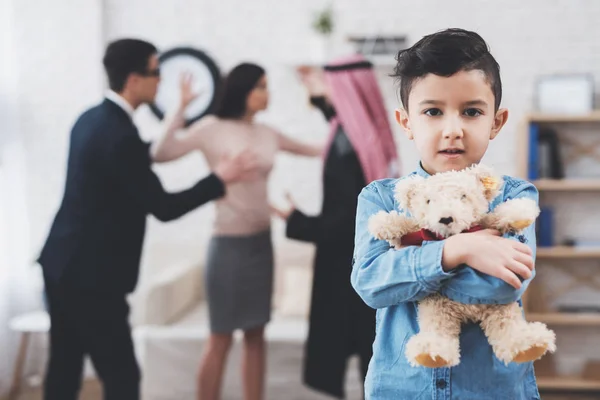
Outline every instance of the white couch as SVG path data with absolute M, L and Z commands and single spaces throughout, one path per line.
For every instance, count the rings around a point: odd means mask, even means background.
M 181 265 L 168 269 L 149 284 L 142 285 L 131 298 L 133 333 L 136 350 L 143 376 L 142 381 L 143 400 L 182 400 L 195 398 L 195 386 L 197 370 L 204 341 L 209 333 L 206 305 L 203 301 L 203 265 Z M 289 267 L 278 275 L 277 284 L 279 294 L 274 303 L 278 304 L 273 313 L 273 321 L 267 326 L 266 337 L 271 342 L 289 342 L 300 343 L 305 340 L 307 329 L 306 317 L 308 306 L 310 287 L 310 268 Z M 286 296 L 292 292 L 294 296 Z

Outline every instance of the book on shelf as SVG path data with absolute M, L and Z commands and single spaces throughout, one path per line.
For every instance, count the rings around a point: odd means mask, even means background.
M 560 148 L 560 144 L 557 132 L 553 129 L 541 126 L 537 123 L 530 123 L 529 128 L 529 143 L 528 166 L 528 179 L 535 180 L 544 178 L 555 179 L 560 179 L 564 178 L 564 171 Z
M 555 244 L 553 239 L 554 233 L 553 212 L 552 208 L 544 206 L 540 206 L 540 213 L 536 225 L 536 231 L 537 245 L 540 247 L 551 247 Z

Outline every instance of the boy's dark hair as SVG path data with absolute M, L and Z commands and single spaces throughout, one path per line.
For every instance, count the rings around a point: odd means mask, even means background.
M 215 115 L 221 118 L 232 119 L 236 119 L 242 117 L 246 111 L 246 102 L 249 94 L 254 89 L 261 77 L 265 75 L 265 70 L 261 67 L 255 64 L 247 63 L 242 63 L 231 70 L 220 89 Z
M 474 32 L 461 29 L 454 28 L 441 31 L 425 36 L 411 47 L 400 51 L 396 57 L 397 63 L 392 76 L 400 80 L 400 98 L 403 106 L 408 110 L 408 98 L 414 82 L 430 73 L 440 76 L 448 77 L 460 71 L 481 70 L 489 83 L 495 98 L 495 110 L 497 111 L 500 105 L 502 94 L 502 88 L 499 65 L 489 51 L 487 44 L 481 36 Z
M 150 43 L 142 40 L 134 39 L 121 39 L 110 43 L 107 48 L 103 60 L 103 64 L 108 77 L 109 88 L 117 92 L 122 92 L 128 77 L 131 73 L 137 73 L 144 75 L 148 73 L 148 66 L 149 60 L 152 55 L 157 53 L 156 47 Z

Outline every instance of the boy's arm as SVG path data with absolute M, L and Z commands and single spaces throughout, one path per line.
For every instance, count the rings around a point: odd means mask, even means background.
M 446 280 L 456 274 L 452 272 L 444 272 L 441 264 L 444 241 L 427 242 L 421 246 L 409 246 L 398 250 L 392 249 L 386 241 L 374 239 L 368 231 L 368 221 L 371 216 L 382 210 L 389 211 L 394 208 L 392 191 L 381 195 L 377 185 L 371 184 L 363 189 L 358 198 L 354 258 L 351 276 L 351 282 L 353 287 L 367 305 L 373 308 L 383 308 L 406 302 L 417 301 L 432 293 L 438 292 Z
M 455 301 L 465 304 L 508 304 L 519 300 L 535 276 L 535 268 L 531 272 L 531 276 L 527 279 L 521 279 L 521 287 L 517 289 L 506 282 L 496 277 L 485 274 L 472 267 L 466 265 L 455 270 L 456 274 L 451 280 L 445 281 L 441 289 L 441 294 Z M 537 190 L 533 184 L 524 181 L 507 190 L 509 191 L 507 199 L 526 198 L 531 199 L 538 203 L 539 195 Z M 531 249 L 533 258 L 535 260 L 536 247 L 535 224 L 532 224 L 519 235 L 508 234 L 503 237 L 523 243 Z M 471 251 L 478 251 L 475 247 Z

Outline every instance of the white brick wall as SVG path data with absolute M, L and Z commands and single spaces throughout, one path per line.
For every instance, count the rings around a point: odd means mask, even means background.
M 100 99 L 104 85 L 101 57 L 106 41 L 125 36 L 134 36 L 150 40 L 163 49 L 180 45 L 191 45 L 209 52 L 225 71 L 242 60 L 255 61 L 267 67 L 272 96 L 271 108 L 260 117 L 290 135 L 309 140 L 323 139 L 328 129 L 318 113 L 307 106 L 307 99 L 294 74 L 294 65 L 310 58 L 310 20 L 313 12 L 326 6 L 329 2 L 314 0 L 222 0 L 177 0 L 81 1 L 57 0 L 51 3 L 28 0 L 13 0 L 16 10 L 21 118 L 22 134 L 27 145 L 28 203 L 32 233 L 31 246 L 32 258 L 39 250 L 59 201 L 64 179 L 68 131 L 75 118 L 82 110 Z M 406 34 L 411 44 L 425 34 L 448 27 L 460 27 L 477 30 L 488 42 L 501 67 L 504 86 L 503 105 L 511 110 L 509 121 L 499 138 L 492 143 L 486 160 L 508 174 L 516 171 L 514 146 L 519 119 L 532 107 L 534 83 L 538 74 L 570 72 L 592 72 L 600 86 L 600 3 L 594 0 L 468 1 L 404 1 L 382 0 L 368 3 L 362 0 L 339 0 L 333 4 L 336 16 L 335 53 L 347 51 L 345 37 L 352 34 Z M 151 218 L 144 256 L 144 277 L 168 265 L 172 259 L 202 259 L 213 207 L 206 206 L 175 222 L 161 225 Z M 270 188 L 274 200 L 280 199 L 284 190 L 290 189 L 302 209 L 317 213 L 320 205 L 320 162 L 281 155 L 273 175 Z M 189 157 L 174 163 L 156 167 L 169 190 L 186 187 L 207 172 L 201 158 Z M 283 263 L 307 263 L 313 248 L 283 239 L 281 223 L 274 224 L 279 261 Z M 413 169 L 417 161 L 411 143 L 395 128 L 405 172 Z M 147 139 L 160 133 L 154 117 L 145 108 L 135 117 Z M 387 69 L 380 69 L 381 83 L 390 111 L 397 105 L 391 78 L 385 77 Z M 598 239 L 598 230 L 591 232 Z
M 98 100 L 102 90 L 102 70 L 101 59 L 104 45 L 101 34 L 100 1 L 90 0 L 80 1 L 63 1 L 49 3 L 31 0 L 13 1 L 16 18 L 14 25 L 16 30 L 20 117 L 21 134 L 27 150 L 28 184 L 28 205 L 32 227 L 31 258 L 35 257 L 46 235 L 54 213 L 59 204 L 64 182 L 69 131 L 79 113 Z
M 600 44 L 591 38 L 600 37 L 600 31 L 593 16 L 600 16 L 600 4 L 590 1 L 537 1 L 520 4 L 514 1 L 500 3 L 491 1 L 474 3 L 467 1 L 444 2 L 440 1 L 405 2 L 379 1 L 377 6 L 365 7 L 365 2 L 347 0 L 334 3 L 337 29 L 334 39 L 334 52 L 342 53 L 348 49 L 344 38 L 351 34 L 406 34 L 411 44 L 425 34 L 451 26 L 477 30 L 489 43 L 501 66 L 504 89 L 503 105 L 511 110 L 508 123 L 502 133 L 491 145 L 486 161 L 509 173 L 516 172 L 514 142 L 518 124 L 524 112 L 531 109 L 535 79 L 538 74 L 587 71 L 600 78 Z M 172 6 L 160 1 L 123 3 L 113 0 L 106 3 L 106 36 L 110 39 L 130 35 L 137 35 L 153 41 L 163 48 L 187 43 L 205 49 L 226 70 L 242 60 L 257 61 L 268 68 L 272 97 L 271 108 L 261 117 L 288 134 L 309 139 L 318 139 L 326 135 L 326 128 L 319 114 L 307 106 L 306 97 L 294 76 L 294 64 L 310 58 L 310 20 L 312 13 L 326 5 L 321 1 L 255 1 L 195 2 L 178 0 Z M 208 235 L 206 226 L 212 210 L 206 207 L 179 221 L 165 225 L 152 223 L 145 260 L 149 271 L 164 264 L 163 260 L 183 254 L 200 254 Z M 271 191 L 274 198 L 280 198 L 281 193 L 289 187 L 302 207 L 314 212 L 318 211 L 320 202 L 319 163 L 311 160 L 299 160 L 281 156 L 271 182 Z M 189 159 L 176 164 L 157 168 L 171 188 L 184 187 L 202 174 L 201 162 Z M 396 127 L 401 156 L 406 171 L 412 169 L 417 161 L 412 145 Z M 392 79 L 386 76 L 390 69 L 383 67 L 378 71 L 390 111 L 397 105 Z M 142 114 L 138 119 L 150 138 L 155 125 L 153 117 Z M 282 243 L 280 254 L 289 254 L 289 241 L 281 239 L 281 225 L 275 222 L 276 235 Z M 181 174 L 190 165 L 198 165 L 197 175 Z M 294 244 L 294 248 L 305 253 L 311 247 Z
M 37 251 L 43 240 L 62 189 L 68 131 L 79 112 L 100 98 L 104 85 L 100 60 L 106 41 L 125 36 L 135 36 L 151 40 L 163 49 L 178 45 L 188 44 L 204 49 L 215 58 L 224 71 L 243 60 L 258 61 L 268 69 L 272 94 L 271 108 L 260 117 L 288 134 L 310 140 L 323 138 L 327 129 L 317 112 L 308 107 L 305 95 L 293 73 L 294 64 L 310 58 L 310 21 L 313 12 L 328 4 L 321 1 L 198 1 L 178 0 L 169 2 L 132 0 L 125 2 L 113 0 L 76 2 L 64 0 L 47 5 L 30 0 L 16 2 L 21 96 L 22 125 L 28 151 L 29 181 L 29 206 L 32 224 L 32 251 Z M 537 74 L 584 71 L 600 76 L 600 29 L 596 23 L 600 14 L 600 3 L 591 0 L 508 2 L 430 1 L 411 2 L 381 1 L 366 6 L 362 1 L 345 0 L 334 3 L 336 26 L 334 53 L 348 50 L 343 38 L 351 34 L 406 34 L 411 44 L 425 34 L 451 26 L 475 29 L 488 41 L 502 68 L 505 95 L 503 104 L 512 111 L 506 128 L 492 145 L 486 160 L 510 174 L 515 171 L 514 141 L 517 123 L 532 104 L 534 82 Z M 274 173 L 271 188 L 274 197 L 278 197 L 287 184 L 304 208 L 317 212 L 320 203 L 319 162 L 282 156 Z M 206 207 L 179 221 L 165 225 L 152 223 L 148 236 L 149 252 L 161 242 L 175 254 L 187 253 L 194 258 L 194 248 L 206 241 L 206 222 L 212 208 Z M 174 189 L 186 186 L 206 172 L 201 160 L 190 159 L 157 168 L 167 187 Z M 410 144 L 396 127 L 401 156 L 406 171 L 414 167 L 417 160 Z M 159 133 L 154 117 L 142 110 L 137 119 L 148 139 Z M 396 104 L 395 93 L 385 68 L 379 72 L 391 113 Z M 197 166 L 197 175 L 187 172 L 189 165 Z M 154 256 L 145 259 L 152 270 Z

